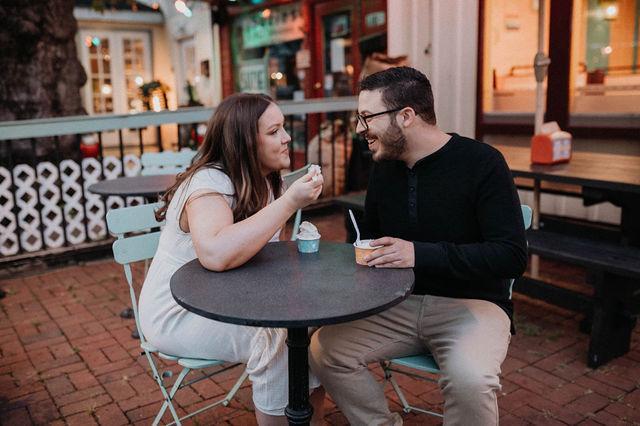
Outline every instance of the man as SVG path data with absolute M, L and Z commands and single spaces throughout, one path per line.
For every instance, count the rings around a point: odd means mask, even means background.
M 367 139 L 375 164 L 370 177 L 365 206 L 365 227 L 369 237 L 377 238 L 372 244 L 383 246 L 367 257 L 369 267 L 388 268 L 415 268 L 415 285 L 413 293 L 407 300 L 380 314 L 354 322 L 321 328 L 311 339 L 311 366 L 352 425 L 402 424 L 400 415 L 390 413 L 382 388 L 367 369 L 367 364 L 391 358 L 418 354 L 428 350 L 434 355 L 442 371 L 439 383 L 445 399 L 445 424 L 486 425 L 498 423 L 497 395 L 500 367 L 506 355 L 510 336 L 512 308 L 509 280 L 524 273 L 527 260 L 525 234 L 518 196 L 509 170 L 501 154 L 489 145 L 454 134 L 446 134 L 437 127 L 431 86 L 425 75 L 410 67 L 398 67 L 372 74 L 361 82 L 357 131 Z

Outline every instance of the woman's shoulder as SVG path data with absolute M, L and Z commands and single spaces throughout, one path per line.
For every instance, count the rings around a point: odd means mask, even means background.
M 189 186 L 194 187 L 215 189 L 227 195 L 232 195 L 234 192 L 234 186 L 229 176 L 217 165 L 208 165 L 195 172 L 192 177 Z

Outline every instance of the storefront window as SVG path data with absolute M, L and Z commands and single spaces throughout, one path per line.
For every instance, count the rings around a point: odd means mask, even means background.
M 352 55 L 351 53 L 352 41 L 350 21 L 351 12 L 348 11 L 326 16 L 323 17 L 324 41 L 324 62 L 325 66 L 324 73 L 324 97 L 341 96 L 348 96 L 352 95 L 353 79 L 354 68 L 351 62 Z
M 105 38 L 86 36 L 85 43 L 89 52 L 91 82 L 91 103 L 94 113 L 104 113 L 113 112 L 113 87 L 111 81 L 112 76 L 110 63 L 111 59 L 109 41 L 109 39 Z
M 640 113 L 640 54 L 639 50 L 640 0 L 574 0 L 574 26 L 572 44 L 571 78 L 572 86 L 570 104 L 570 111 L 577 114 L 586 113 Z
M 259 92 L 268 94 L 278 100 L 293 99 L 300 99 L 303 92 L 300 79 L 296 67 L 296 56 L 301 49 L 302 43 L 304 22 L 301 15 L 300 4 L 291 4 L 283 6 L 269 8 L 241 15 L 235 20 L 232 26 L 232 50 L 234 65 L 236 91 L 243 92 Z
M 129 113 L 134 113 L 143 111 L 143 105 L 140 99 L 139 92 L 140 82 L 147 73 L 145 61 L 145 55 L 148 55 L 144 37 L 123 37 L 124 75 L 125 79 L 126 103 Z
M 483 76 L 484 75 L 482 100 L 484 113 L 534 113 L 535 106 L 536 81 L 534 76 L 533 61 L 538 48 L 538 0 L 487 0 L 485 4 Z M 545 2 L 547 11 L 544 32 L 544 50 L 547 55 L 549 24 L 548 1 Z M 546 78 L 544 84 L 546 93 Z

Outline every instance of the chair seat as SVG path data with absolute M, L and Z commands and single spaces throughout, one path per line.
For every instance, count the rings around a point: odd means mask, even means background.
M 144 350 L 149 351 L 147 352 L 154 353 L 159 352 L 157 348 L 148 342 L 146 341 L 140 343 L 140 347 Z
M 389 361 L 394 364 L 419 370 L 422 371 L 437 374 L 441 372 L 434 358 L 431 354 L 421 354 L 423 355 L 418 355 L 393 359 Z
M 224 361 L 217 360 L 209 360 L 190 358 L 179 358 L 177 362 L 183 367 L 193 369 L 200 369 L 217 366 L 223 364 Z
M 178 357 L 161 352 L 153 345 L 146 341 L 140 344 L 140 345 L 142 349 L 147 351 L 150 353 L 155 353 L 161 358 L 166 360 L 175 361 L 176 361 L 180 358 Z
M 177 363 L 183 367 L 191 369 L 199 369 L 211 367 L 223 364 L 225 361 L 216 360 L 214 359 L 210 360 L 191 358 L 183 358 L 167 354 L 161 352 L 154 346 L 148 342 L 144 341 L 141 345 L 142 349 L 146 350 L 151 353 L 157 353 L 158 356 L 164 359 L 173 361 L 177 361 Z

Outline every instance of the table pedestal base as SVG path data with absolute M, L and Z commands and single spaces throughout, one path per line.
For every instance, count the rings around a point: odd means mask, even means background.
M 289 397 L 288 405 L 285 410 L 285 414 L 290 424 L 301 425 L 308 425 L 311 419 L 313 413 L 313 409 L 309 403 L 309 381 L 308 350 L 310 339 L 308 334 L 308 330 L 305 326 L 304 328 L 288 328 L 288 335 L 287 339 L 288 353 Z

